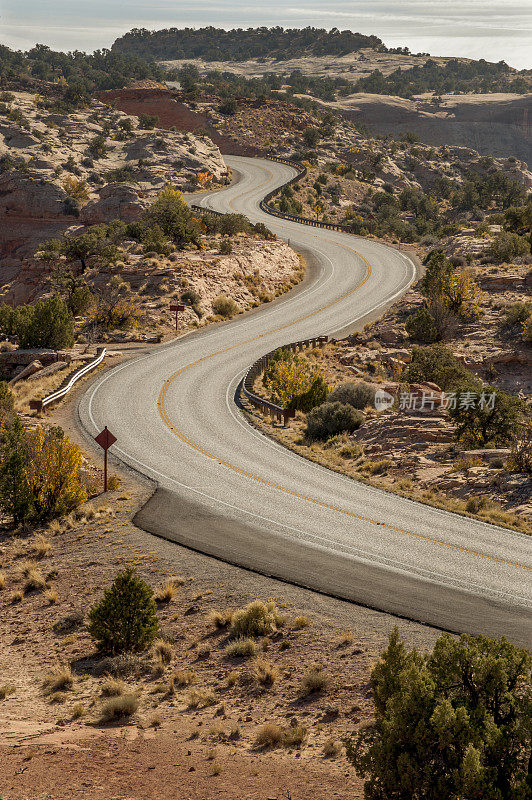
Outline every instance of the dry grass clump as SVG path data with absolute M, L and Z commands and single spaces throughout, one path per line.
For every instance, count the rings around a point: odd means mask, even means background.
M 298 725 L 292 725 L 287 727 L 283 727 L 275 723 L 266 723 L 260 728 L 256 738 L 256 745 L 260 747 L 269 748 L 273 748 L 281 746 L 288 748 L 299 747 L 303 744 L 308 735 L 308 731 L 304 726 Z
M 37 568 L 36 563 L 32 560 L 26 559 L 19 564 L 18 569 L 23 578 L 24 576 L 26 579 L 31 571 Z
M 138 709 L 139 705 L 139 698 L 133 693 L 128 693 L 118 696 L 112 697 L 102 705 L 100 718 L 101 722 L 109 722 L 133 715 Z
M 162 665 L 168 665 L 171 661 L 173 657 L 173 653 L 172 649 L 171 644 L 166 641 L 162 639 L 156 639 L 153 644 L 153 650 L 156 657 Z
M 73 676 L 69 665 L 58 665 L 47 674 L 43 683 L 44 688 L 47 693 L 52 694 L 72 687 L 73 683 Z
M 309 617 L 300 615 L 295 618 L 294 623 L 294 627 L 297 629 L 302 629 L 311 625 L 311 621 Z
M 329 737 L 325 742 L 323 748 L 323 752 L 326 757 L 331 758 L 335 758 L 341 753 L 342 747 L 341 743 L 333 737 Z
M 35 567 L 29 570 L 27 574 L 27 579 L 24 588 L 25 592 L 32 591 L 43 591 L 46 587 L 46 582 L 44 577 L 39 569 Z
M 6 576 L 4 572 L 0 572 L 0 590 L 2 590 L 5 588 L 6 584 Z
M 210 613 L 209 618 L 210 621 L 216 629 L 221 630 L 226 628 L 231 625 L 234 611 L 227 609 L 226 610 L 220 611 L 215 610 Z
M 168 693 L 173 694 L 176 688 L 181 688 L 190 686 L 196 682 L 197 674 L 192 670 L 177 669 L 170 677 L 168 684 Z
M 105 679 L 102 685 L 101 690 L 102 696 L 109 697 L 122 696 L 126 691 L 126 684 L 122 680 L 109 675 Z
M 59 598 L 58 592 L 54 589 L 50 589 L 45 592 L 45 596 L 51 606 L 57 603 Z
M 346 646 L 350 644 L 354 641 L 354 635 L 352 631 L 348 629 L 346 629 L 339 634 L 337 640 L 338 646 L 343 647 L 341 646 Z
M 11 694 L 15 693 L 15 688 L 13 685 L 9 684 L 4 684 L 0 686 L 0 700 L 3 700 Z
M 42 534 L 36 534 L 32 539 L 30 545 L 30 550 L 33 555 L 37 558 L 41 559 L 49 555 L 52 549 L 52 545 L 50 541 L 47 537 Z
M 184 580 L 177 578 L 170 578 L 155 591 L 154 596 L 157 603 L 168 603 L 172 601 L 177 592 L 178 588 L 183 584 Z
M 226 678 L 226 683 L 229 688 L 234 687 L 238 682 L 238 678 L 239 676 L 237 671 L 233 670 L 229 672 Z
M 254 674 L 255 678 L 259 684 L 265 687 L 272 687 L 279 675 L 279 670 L 269 662 L 261 659 L 257 659 L 254 669 Z
M 16 603 L 21 602 L 24 596 L 24 593 L 20 590 L 15 590 L 11 595 L 11 601 L 12 603 Z
M 259 600 L 255 600 L 233 614 L 231 626 L 231 632 L 236 637 L 254 637 L 267 635 L 274 632 L 284 624 L 284 618 L 280 613 L 275 603 L 272 601 L 265 603 Z
M 48 524 L 47 528 L 48 532 L 53 536 L 62 533 L 64 530 L 64 526 L 62 522 L 58 519 L 54 519 Z
M 73 706 L 72 711 L 72 719 L 75 720 L 82 718 L 86 713 L 86 710 L 82 703 L 78 703 Z
M 255 642 L 250 637 L 241 637 L 230 643 L 225 650 L 225 655 L 229 658 L 243 658 L 255 655 L 257 648 Z
M 318 664 L 316 664 L 306 672 L 302 679 L 298 697 L 304 698 L 323 691 L 328 687 L 329 679 L 324 667 Z
M 194 709 L 201 708 L 205 708 L 214 704 L 216 700 L 213 694 L 207 690 L 193 689 L 187 694 L 187 702 L 188 708 Z
M 365 472 L 371 475 L 376 475 L 385 474 L 390 467 L 392 466 L 392 462 L 388 459 L 384 458 L 376 461 L 370 460 L 366 461 L 360 468 L 362 472 Z

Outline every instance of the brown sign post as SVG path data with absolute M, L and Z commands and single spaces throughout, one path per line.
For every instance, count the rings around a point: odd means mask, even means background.
M 95 437 L 95 441 L 101 446 L 104 451 L 104 493 L 107 493 L 107 450 L 118 440 L 108 429 L 106 425 L 103 430 Z
M 182 304 L 171 304 L 169 308 L 171 312 L 172 311 L 175 312 L 175 321 L 176 333 L 178 330 L 178 313 L 184 310 L 185 308 L 186 307 Z

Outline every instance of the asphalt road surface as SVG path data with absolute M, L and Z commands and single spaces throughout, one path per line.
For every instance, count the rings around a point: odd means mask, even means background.
M 453 631 L 501 635 L 529 647 L 532 643 L 532 540 L 524 535 L 426 506 L 356 482 L 295 455 L 249 426 L 238 406 L 237 388 L 247 367 L 262 354 L 288 342 L 319 335 L 345 333 L 363 318 L 373 316 L 407 288 L 415 276 L 414 264 L 402 253 L 373 241 L 276 219 L 258 209 L 260 198 L 295 174 L 292 168 L 264 160 L 230 157 L 226 158 L 241 179 L 226 190 L 202 198 L 201 204 L 217 210 L 245 213 L 252 221 L 261 221 L 308 256 L 310 274 L 303 285 L 280 300 L 222 325 L 199 331 L 117 367 L 97 378 L 80 402 L 80 417 L 86 430 L 94 436 L 106 423 L 119 440 L 110 452 L 157 483 L 159 488 L 135 520 L 146 530 L 230 562 L 327 593 Z

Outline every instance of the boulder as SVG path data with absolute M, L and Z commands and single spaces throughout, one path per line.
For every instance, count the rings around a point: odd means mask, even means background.
M 89 225 L 120 219 L 126 222 L 132 222 L 138 220 L 146 206 L 146 202 L 141 199 L 137 190 L 134 185 L 127 183 L 109 183 L 99 190 L 99 199 L 91 202 L 84 206 L 81 212 L 81 221 Z
M 10 219 L 25 218 L 53 220 L 59 219 L 63 220 L 68 211 L 65 202 L 68 198 L 65 191 L 50 180 L 43 177 L 37 173 L 22 173 L 16 170 L 10 170 L 0 175 L 0 228 L 4 225 L 9 226 Z

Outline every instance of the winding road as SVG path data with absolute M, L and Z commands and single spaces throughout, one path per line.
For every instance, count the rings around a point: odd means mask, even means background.
M 260 210 L 259 202 L 267 192 L 295 175 L 291 167 L 264 160 L 229 157 L 225 158 L 240 179 L 228 189 L 204 197 L 200 204 L 218 210 L 245 213 L 253 222 L 261 221 L 307 256 L 310 267 L 306 282 L 283 298 L 225 324 L 198 331 L 108 371 L 96 379 L 80 401 L 79 414 L 85 430 L 93 436 L 107 423 L 119 440 L 111 452 L 133 468 L 157 482 L 159 488 L 134 520 L 144 529 L 216 557 L 320 591 L 453 631 L 505 635 L 517 644 L 532 645 L 532 538 L 430 507 L 358 483 L 297 456 L 251 427 L 238 407 L 237 389 L 247 367 L 263 354 L 285 343 L 319 335 L 345 333 L 405 291 L 415 276 L 414 264 L 404 255 L 377 242 L 273 218 Z

